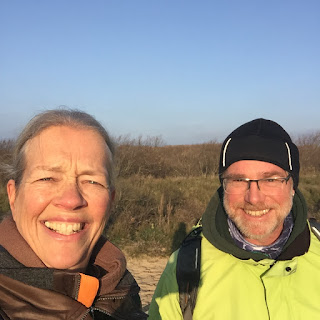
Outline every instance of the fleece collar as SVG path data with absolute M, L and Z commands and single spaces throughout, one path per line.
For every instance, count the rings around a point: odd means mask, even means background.
M 59 288 L 64 286 L 68 274 L 75 279 L 78 278 L 87 282 L 90 277 L 98 278 L 99 282 L 97 289 L 99 295 L 107 294 L 115 289 L 120 280 L 126 272 L 126 261 L 124 256 L 121 251 L 105 238 L 101 237 L 97 243 L 93 251 L 86 275 L 70 271 L 49 269 L 43 263 L 20 234 L 12 217 L 8 217 L 0 223 L 0 244 L 12 257 L 12 259 L 16 261 L 15 268 L 26 269 L 32 272 L 39 272 L 39 268 L 44 270 L 41 272 L 53 273 L 55 280 L 54 286 Z M 35 270 L 33 271 L 29 268 L 35 268 Z M 35 279 L 39 277 L 34 277 Z
M 33 319 L 52 319 L 52 314 L 56 314 L 55 319 L 92 319 L 89 315 L 90 310 L 96 314 L 107 314 L 116 319 L 146 319 L 146 315 L 140 309 L 141 305 L 139 295 L 140 288 L 126 267 L 126 260 L 121 251 L 105 238 L 101 237 L 95 247 L 85 274 L 66 270 L 48 269 L 35 254 L 18 231 L 12 218 L 7 218 L 0 225 L 0 304 L 6 307 L 2 309 L 13 319 L 25 318 L 24 314 L 28 314 Z

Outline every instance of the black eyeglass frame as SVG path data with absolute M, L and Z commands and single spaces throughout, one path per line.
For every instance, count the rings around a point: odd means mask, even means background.
M 288 173 L 287 177 L 283 177 L 267 178 L 257 179 L 241 178 L 237 179 L 239 180 L 246 181 L 247 183 L 247 187 L 246 191 L 249 190 L 252 182 L 256 182 L 257 184 L 258 190 L 261 191 L 259 184 L 259 181 L 278 180 L 276 181 L 286 182 L 286 185 L 291 177 L 291 175 L 292 174 Z M 222 185 L 225 192 L 229 194 L 226 190 L 225 181 L 225 180 L 232 179 L 231 177 L 224 177 L 226 178 L 222 178 Z

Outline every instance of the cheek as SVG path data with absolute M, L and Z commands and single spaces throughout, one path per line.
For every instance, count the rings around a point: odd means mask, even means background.
M 97 197 L 94 201 L 92 198 L 92 202 L 94 206 L 93 211 L 93 213 L 95 220 L 99 221 L 107 220 L 109 217 L 111 205 L 111 201 L 112 202 L 109 196 L 105 196 L 101 197 Z
M 283 192 L 282 193 L 278 195 L 268 196 L 266 200 L 266 202 L 270 203 L 271 204 L 275 204 L 279 206 L 280 207 L 286 207 L 291 204 L 292 204 L 293 196 L 293 189 L 289 188 L 287 190 L 283 190 Z
M 292 206 L 293 202 L 293 198 L 291 192 L 290 194 L 280 197 L 278 197 L 274 200 L 278 205 L 279 208 L 284 208 L 282 209 L 290 210 Z
M 21 192 L 18 196 L 15 203 L 15 215 L 16 219 L 24 220 L 24 223 L 28 223 L 30 219 L 38 217 L 45 209 L 49 202 L 50 202 L 49 198 L 45 194 L 37 192 L 30 191 L 26 192 Z
M 26 209 L 30 215 L 37 215 L 41 213 L 43 211 L 50 201 L 50 197 L 49 199 L 47 195 L 41 193 L 37 193 L 29 192 L 29 196 L 25 199 L 24 203 L 26 207 Z
M 238 204 L 243 202 L 243 199 L 238 195 L 230 195 L 226 194 L 224 198 L 224 202 L 225 206 L 229 207 L 230 208 L 235 208 Z

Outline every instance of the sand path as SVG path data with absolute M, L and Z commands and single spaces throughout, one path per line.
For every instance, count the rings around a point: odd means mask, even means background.
M 128 270 L 132 273 L 139 285 L 141 289 L 140 295 L 144 309 L 147 310 L 152 298 L 155 288 L 169 258 L 157 257 L 143 257 L 135 258 L 127 257 L 127 264 Z

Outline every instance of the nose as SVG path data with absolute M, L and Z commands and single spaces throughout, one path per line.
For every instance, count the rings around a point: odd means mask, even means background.
M 61 186 L 61 190 L 58 193 L 54 200 L 54 205 L 69 210 L 75 210 L 87 206 L 87 202 L 83 196 L 80 189 L 76 182 L 65 182 L 63 186 Z
M 251 181 L 251 182 L 248 189 L 245 194 L 245 201 L 251 204 L 255 204 L 259 203 L 264 202 L 265 198 L 265 197 L 264 193 L 260 191 L 257 181 Z

